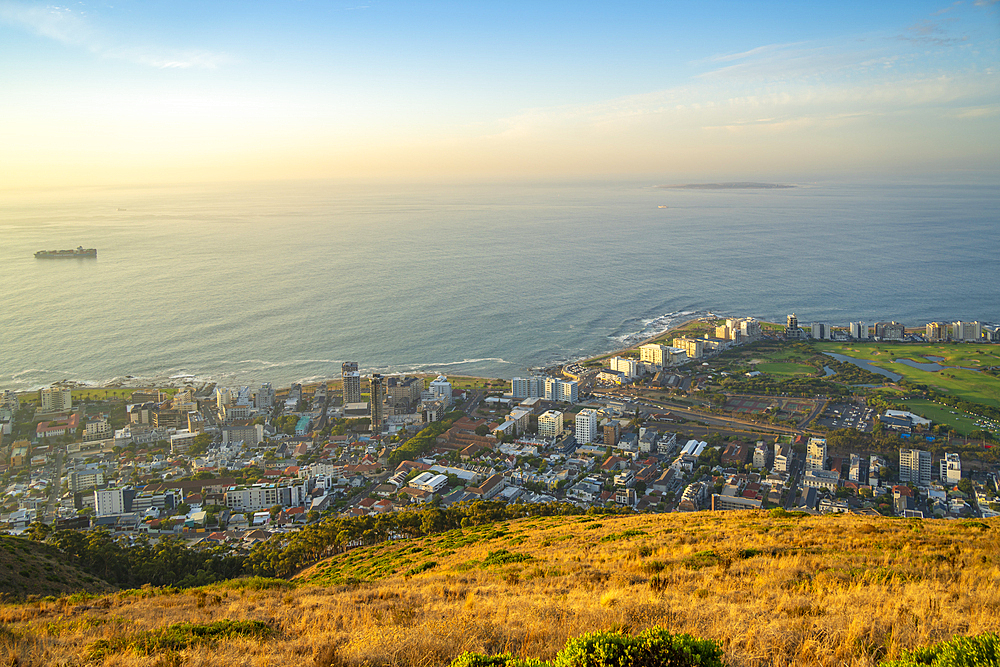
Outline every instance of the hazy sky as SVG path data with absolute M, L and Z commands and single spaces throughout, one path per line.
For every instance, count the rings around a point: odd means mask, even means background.
M 1000 6 L 995 0 L 784 2 L 396 2 L 384 0 L 247 2 L 118 0 L 60 5 L 20 0 L 0 0 L 0 188 L 18 186 L 327 177 L 511 178 L 649 175 L 668 180 L 695 176 L 746 180 L 842 173 L 920 174 L 1000 169 Z

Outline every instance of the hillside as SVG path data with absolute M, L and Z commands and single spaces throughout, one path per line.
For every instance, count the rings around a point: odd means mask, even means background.
M 32 596 L 57 596 L 82 591 L 94 593 L 106 592 L 112 590 L 111 586 L 74 566 L 67 564 L 54 547 L 23 538 L 0 535 L 0 599 L 22 599 Z
M 294 581 L 251 579 L 184 591 L 157 589 L 121 592 L 75 606 L 64 600 L 0 608 L 0 664 L 36 665 L 62 663 L 231 665 L 447 665 L 465 650 L 551 659 L 570 637 L 594 630 L 621 629 L 633 633 L 654 625 L 719 641 L 729 666 L 872 665 L 910 649 L 953 637 L 1000 631 L 1000 521 L 957 522 L 837 516 L 812 517 L 747 512 L 703 513 L 681 515 L 579 516 L 533 517 L 352 550 L 300 572 Z

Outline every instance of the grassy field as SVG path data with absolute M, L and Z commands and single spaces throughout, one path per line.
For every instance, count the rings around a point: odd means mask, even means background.
M 962 366 L 972 368 L 985 368 L 993 366 L 1000 366 L 1000 346 L 971 343 L 941 344 L 863 343 L 844 343 L 820 342 L 815 344 L 818 349 L 839 353 L 874 362 L 882 362 L 888 359 L 910 359 L 921 363 L 933 361 L 926 356 L 943 358 L 939 363 L 944 366 Z
M 954 411 L 950 408 L 926 399 L 906 399 L 900 402 L 907 404 L 909 410 L 921 416 L 931 420 L 936 424 L 946 424 L 962 435 L 966 435 L 975 430 L 982 428 L 976 425 L 976 418 L 962 412 Z
M 924 345 L 837 343 L 816 343 L 816 349 L 847 355 L 857 359 L 866 360 L 879 367 L 902 375 L 908 381 L 927 385 L 939 391 L 970 401 L 1000 407 L 1000 378 L 975 370 L 956 367 L 986 368 L 1000 364 L 999 348 L 977 344 L 939 345 L 932 344 Z M 945 357 L 939 364 L 943 366 L 955 366 L 936 371 L 925 371 L 895 361 L 899 359 L 907 359 L 921 363 L 931 362 L 928 356 Z
M 754 512 L 530 518 L 465 529 L 351 551 L 307 569 L 291 585 L 277 580 L 248 580 L 183 591 L 150 588 L 89 598 L 57 598 L 0 606 L 0 663 L 27 666 L 84 664 L 125 666 L 304 665 L 351 667 L 445 666 L 465 650 L 551 659 L 569 638 L 591 631 L 618 629 L 634 634 L 654 625 L 719 641 L 730 667 L 848 666 L 871 667 L 904 651 L 952 637 L 1000 631 L 1000 521 L 899 520 L 848 516 L 800 517 Z
M 813 366 L 804 364 L 789 362 L 767 362 L 765 363 L 759 363 L 754 365 L 755 370 L 772 375 L 787 376 L 794 376 L 811 375 L 815 374 L 816 370 Z

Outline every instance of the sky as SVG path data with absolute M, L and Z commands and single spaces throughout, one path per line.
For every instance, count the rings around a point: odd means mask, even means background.
M 997 0 L 785 2 L 419 2 L 382 0 L 247 2 L 120 0 L 58 4 L 20 0 L 0 0 L 0 189 L 95 185 L 324 178 L 463 179 L 537 179 L 643 177 L 663 179 L 797 180 L 832 175 L 875 174 L 882 176 L 1000 174 L 1000 5 Z

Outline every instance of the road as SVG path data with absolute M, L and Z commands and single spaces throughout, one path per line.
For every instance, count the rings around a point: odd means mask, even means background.
M 774 425 L 745 420 L 703 412 L 689 407 L 670 402 L 643 397 L 639 400 L 632 398 L 613 395 L 604 395 L 606 399 L 624 403 L 630 411 L 639 410 L 640 414 L 648 415 L 656 412 L 669 411 L 685 418 L 712 426 L 724 428 L 743 430 L 750 429 L 778 434 L 798 434 L 802 431 L 792 427 Z M 642 403 L 650 403 L 651 407 Z
M 61 480 L 63 473 L 64 449 L 60 448 L 56 453 L 55 474 L 50 483 L 50 492 L 44 515 L 43 522 L 51 525 L 55 524 L 57 517 L 57 506 L 61 490 Z

